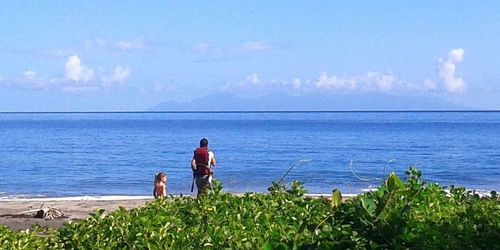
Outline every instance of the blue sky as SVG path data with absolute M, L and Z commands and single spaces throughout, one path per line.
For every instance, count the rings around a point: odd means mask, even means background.
M 404 96 L 439 98 L 463 106 L 481 109 L 500 109 L 500 2 L 496 1 L 442 1 L 123 1 L 0 1 L 0 111 L 88 111 L 143 110 L 167 100 L 186 101 L 216 93 L 230 93 L 244 97 L 262 96 L 270 93 L 295 96 L 310 95 L 315 93 L 359 96 L 364 94 Z

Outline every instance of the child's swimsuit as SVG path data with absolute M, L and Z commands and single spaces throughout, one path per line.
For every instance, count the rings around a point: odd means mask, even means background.
M 155 185 L 155 192 L 157 197 L 161 196 L 165 196 L 165 186 L 159 185 Z

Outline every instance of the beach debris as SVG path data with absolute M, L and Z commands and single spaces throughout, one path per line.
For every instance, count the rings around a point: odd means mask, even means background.
M 62 218 L 66 218 L 66 217 L 63 212 L 59 209 L 55 207 L 47 207 L 49 208 L 40 209 L 36 214 L 34 217 L 37 218 L 49 219 L 49 220 Z
M 30 217 L 44 219 L 50 220 L 63 218 L 67 218 L 67 217 L 63 212 L 61 209 L 54 207 L 50 206 L 45 208 L 43 208 L 43 203 L 42 206 L 38 209 L 32 209 L 20 212 L 13 215 L 11 216 L 16 217 Z

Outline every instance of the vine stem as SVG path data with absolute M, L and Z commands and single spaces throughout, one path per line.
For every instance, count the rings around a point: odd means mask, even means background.
M 279 178 L 278 184 L 282 183 L 286 176 L 289 174 L 292 169 L 299 165 L 303 165 L 309 163 L 311 160 L 305 158 L 300 160 L 299 160 L 293 163 L 291 166 L 280 179 Z

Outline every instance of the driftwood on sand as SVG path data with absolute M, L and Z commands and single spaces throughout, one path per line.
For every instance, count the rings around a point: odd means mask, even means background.
M 62 210 L 56 207 L 48 206 L 50 207 L 43 208 L 44 204 L 42 204 L 42 206 L 38 209 L 33 209 L 22 211 L 18 213 L 12 214 L 5 214 L 1 216 L 4 217 L 16 217 L 27 218 L 25 217 L 33 218 L 37 218 L 50 220 L 63 218 L 67 218 L 67 217 L 63 212 Z

